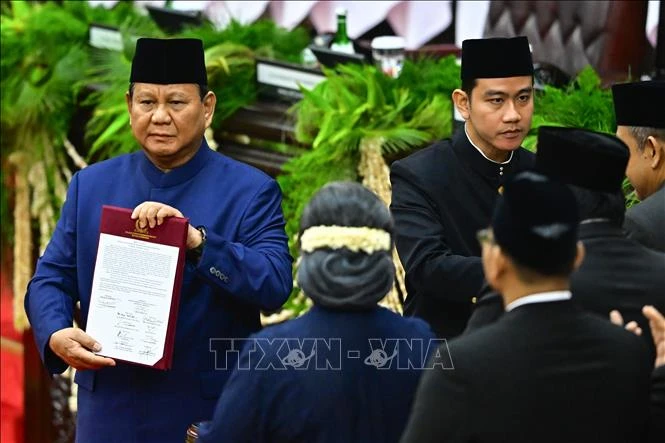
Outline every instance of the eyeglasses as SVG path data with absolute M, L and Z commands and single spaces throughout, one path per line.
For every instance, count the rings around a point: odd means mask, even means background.
M 481 246 L 485 244 L 487 244 L 491 245 L 495 243 L 494 238 L 493 232 L 491 228 L 480 229 L 476 234 L 476 237 Z

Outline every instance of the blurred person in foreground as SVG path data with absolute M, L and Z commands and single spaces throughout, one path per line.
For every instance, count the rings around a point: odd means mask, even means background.
M 297 274 L 298 285 L 315 304 L 310 311 L 299 318 L 267 328 L 251 337 L 244 347 L 235 370 L 219 400 L 212 423 L 202 426 L 199 442 L 396 442 L 404 429 L 419 377 L 428 357 L 439 345 L 428 325 L 420 319 L 404 318 L 376 304 L 392 289 L 395 271 L 391 256 L 393 241 L 393 224 L 389 211 L 378 197 L 356 182 L 334 182 L 323 187 L 312 199 L 303 212 L 300 234 L 301 261 Z M 445 349 L 434 358 L 436 364 L 451 366 Z
M 579 215 L 573 194 L 566 186 L 534 172 L 522 172 L 506 183 L 503 196 L 497 202 L 490 228 L 479 232 L 484 270 L 488 282 L 504 299 L 506 313 L 495 323 L 448 342 L 454 369 L 426 371 L 420 383 L 410 418 L 402 442 L 569 442 L 637 442 L 646 435 L 651 367 L 646 358 L 647 349 L 640 338 L 594 315 L 582 311 L 571 301 L 570 276 L 583 260 L 584 247 L 578 240 Z

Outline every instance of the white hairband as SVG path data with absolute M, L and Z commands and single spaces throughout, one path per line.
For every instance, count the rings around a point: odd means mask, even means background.
M 333 226 L 314 226 L 309 228 L 304 231 L 300 239 L 301 247 L 302 251 L 309 253 L 317 249 L 326 248 L 337 249 L 342 248 L 346 248 L 354 252 L 362 251 L 369 254 L 379 251 L 390 251 L 391 247 L 391 241 L 390 234 L 384 230 L 366 227 Z

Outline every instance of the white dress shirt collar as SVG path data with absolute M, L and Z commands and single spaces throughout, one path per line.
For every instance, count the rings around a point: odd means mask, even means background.
M 487 157 L 483 151 L 477 146 L 474 143 L 470 137 L 468 133 L 466 124 L 465 122 L 464 128 L 465 134 L 470 144 L 487 160 L 491 162 L 496 164 L 503 165 L 510 163 L 513 157 L 514 151 L 511 151 L 509 157 L 506 161 L 502 162 L 498 162 L 491 159 Z
M 553 291 L 533 294 L 522 297 L 512 302 L 505 307 L 505 311 L 508 312 L 520 306 L 528 304 L 543 303 L 557 301 L 570 300 L 572 297 L 572 293 L 568 289 L 563 291 Z

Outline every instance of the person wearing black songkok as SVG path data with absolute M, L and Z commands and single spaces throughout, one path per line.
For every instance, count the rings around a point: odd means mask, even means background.
M 585 259 L 580 268 L 572 275 L 571 286 L 577 303 L 585 309 L 607 319 L 611 310 L 618 309 L 624 317 L 626 322 L 636 321 L 643 332 L 642 336 L 650 350 L 649 361 L 653 362 L 655 350 L 648 322 L 641 312 L 644 305 L 651 305 L 665 313 L 665 253 L 652 250 L 627 237 L 621 226 L 624 222 L 625 206 L 622 184 L 629 159 L 629 149 L 621 140 L 612 135 L 574 128 L 539 127 L 538 150 L 536 157 L 536 170 L 568 185 L 575 196 L 581 215 L 580 238 L 586 249 Z
M 199 442 L 352 442 L 396 442 L 404 429 L 421 370 L 439 344 L 428 325 L 420 319 L 402 317 L 377 305 L 393 285 L 395 271 L 391 256 L 393 224 L 389 211 L 378 197 L 357 182 L 335 182 L 325 186 L 314 196 L 305 209 L 301 221 L 301 260 L 297 275 L 298 286 L 314 302 L 311 310 L 299 318 L 268 328 L 252 336 L 239 357 L 239 365 L 231 376 L 219 401 L 212 422 L 202 426 Z M 440 352 L 438 365 L 450 367 L 450 360 L 445 352 Z
M 504 299 L 506 313 L 496 323 L 449 341 L 447 346 L 455 369 L 425 371 L 417 392 L 409 422 L 401 441 L 405 443 L 447 442 L 578 443 L 585 442 L 624 443 L 640 441 L 647 430 L 650 377 L 651 367 L 646 358 L 647 351 L 641 339 L 604 319 L 582 311 L 573 302 L 575 296 L 570 290 L 570 275 L 583 259 L 584 248 L 578 241 L 579 214 L 573 194 L 565 185 L 531 171 L 520 173 L 506 183 L 503 196 L 498 199 L 490 227 L 479 232 L 484 270 L 488 282 Z
M 636 321 L 643 332 L 643 339 L 650 349 L 649 362 L 653 362 L 655 351 L 648 322 L 641 312 L 644 305 L 652 305 L 665 313 L 665 254 L 648 248 L 627 237 L 621 226 L 624 222 L 625 206 L 622 185 L 629 156 L 629 148 L 615 136 L 581 129 L 541 126 L 538 131 L 538 146 L 535 169 L 541 173 L 568 185 L 575 196 L 581 216 L 579 236 L 587 251 L 581 267 L 571 276 L 571 287 L 575 295 L 575 303 L 607 320 L 610 311 L 618 309 L 628 322 Z M 477 306 L 469 323 L 469 329 L 481 327 L 495 320 L 504 312 L 500 296 L 493 295 L 484 298 Z
M 216 96 L 208 88 L 203 41 L 196 39 L 137 39 L 127 91 L 115 91 L 125 93 L 129 124 L 139 150 L 88 166 L 72 176 L 56 227 L 28 285 L 24 305 L 41 359 L 48 374 L 61 374 L 69 367 L 76 369 L 77 398 L 76 441 L 181 443 L 190 424 L 210 417 L 230 371 L 216 368 L 210 343 L 216 337 L 246 337 L 260 329 L 260 310 L 275 310 L 287 300 L 292 288 L 292 269 L 281 206 L 282 196 L 276 181 L 257 169 L 216 152 L 209 148 L 204 135 L 214 119 Z M 86 334 L 102 212 L 103 205 L 132 208 L 136 227 L 150 231 L 170 216 L 189 218 L 185 263 L 178 304 L 172 305 L 171 319 L 176 319 L 172 367 L 167 372 L 104 357 L 132 352 L 144 354 L 146 366 L 162 358 L 164 323 L 152 316 L 172 303 L 170 298 L 155 295 L 155 303 L 144 307 L 132 295 L 132 291 L 155 286 L 175 267 L 166 254 L 143 254 L 144 247 L 124 246 L 116 264 L 126 271 L 126 280 L 106 280 L 100 293 L 109 321 L 124 325 L 130 337 L 110 341 Z M 126 283 L 131 290 L 115 299 Z
M 391 165 L 392 198 L 391 209 L 396 225 L 396 247 L 405 270 L 407 295 L 404 310 L 405 314 L 418 316 L 429 322 L 439 338 L 451 338 L 460 334 L 465 327 L 484 282 L 479 249 L 474 232 L 488 224 L 495 202 L 501 191 L 504 179 L 533 164 L 533 154 L 520 147 L 530 128 L 533 111 L 533 68 L 528 40 L 524 36 L 513 38 L 495 38 L 464 41 L 462 47 L 461 87 L 451 94 L 455 105 L 466 124 L 449 139 L 437 142 Z
M 616 135 L 630 147 L 630 158 L 626 173 L 636 192 L 638 197 L 642 202 L 632 207 L 627 211 L 624 225 L 630 237 L 651 248 L 665 253 L 665 81 L 650 81 L 614 85 L 612 88 L 617 127 Z

